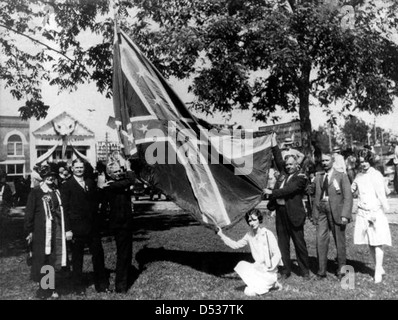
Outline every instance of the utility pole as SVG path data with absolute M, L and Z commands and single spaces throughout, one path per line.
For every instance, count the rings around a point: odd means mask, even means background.
M 376 123 L 376 117 L 375 115 L 374 122 L 374 141 L 373 145 L 376 145 L 377 136 Z
M 108 132 L 106 132 L 105 137 L 105 142 L 106 154 L 106 158 L 108 162 L 109 159 L 109 155 L 108 140 Z
M 384 144 L 384 136 L 383 138 L 384 134 L 382 127 L 381 129 L 381 146 L 385 145 Z

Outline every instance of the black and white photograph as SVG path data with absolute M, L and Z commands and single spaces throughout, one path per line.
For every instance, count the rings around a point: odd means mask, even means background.
M 72 301 L 131 300 L 145 318 L 201 318 L 207 316 L 242 319 L 256 316 L 262 301 L 325 300 L 397 300 L 398 289 L 398 0 L 0 0 L 0 300 Z

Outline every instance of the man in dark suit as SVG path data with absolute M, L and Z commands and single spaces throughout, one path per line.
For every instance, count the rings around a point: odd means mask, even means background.
M 337 251 L 338 268 L 336 275 L 340 280 L 342 277 L 341 269 L 346 263 L 346 244 L 345 231 L 347 223 L 351 220 L 351 215 L 353 204 L 353 200 L 350 183 L 347 174 L 334 169 L 334 163 L 332 154 L 324 152 L 321 159 L 324 172 L 317 173 L 315 180 L 315 193 L 313 211 L 313 219 L 314 223 L 317 227 L 317 248 L 319 268 L 317 275 L 318 280 L 326 278 L 327 264 L 327 258 L 330 236 L 330 232 L 332 232 Z
M 281 252 L 284 268 L 281 274 L 283 279 L 290 277 L 291 273 L 290 243 L 291 238 L 295 247 L 297 260 L 303 276 L 306 280 L 310 280 L 309 263 L 308 253 L 304 236 L 304 224 L 306 216 L 306 212 L 302 201 L 304 196 L 307 183 L 306 175 L 300 172 L 300 168 L 295 155 L 288 154 L 283 161 L 281 153 L 276 141 L 276 135 L 273 134 L 271 143 L 274 159 L 278 169 L 281 173 L 277 181 L 273 190 L 269 189 L 264 189 L 264 193 L 270 195 L 270 199 L 267 205 L 268 209 L 272 211 L 276 210 L 276 228 L 278 240 L 278 245 Z
M 82 272 L 84 252 L 85 245 L 88 245 L 92 258 L 95 287 L 98 292 L 104 292 L 108 290 L 109 285 L 109 281 L 106 273 L 104 261 L 104 254 L 99 229 L 98 202 L 96 189 L 96 185 L 92 179 L 84 177 L 85 164 L 81 159 L 75 159 L 72 164 L 72 170 L 73 176 L 64 183 L 61 188 L 61 195 L 66 219 L 68 219 L 73 235 L 72 257 L 73 279 L 76 289 L 81 290 L 82 286 Z
M 110 178 L 103 186 L 107 199 L 109 199 L 110 209 L 109 222 L 111 231 L 115 238 L 117 252 L 116 253 L 117 260 L 116 265 L 115 291 L 119 293 L 126 293 L 129 285 L 129 273 L 132 261 L 132 231 L 133 209 L 131 201 L 131 192 L 130 188 L 135 182 L 135 176 L 131 168 L 131 163 L 127 159 L 126 164 L 126 172 L 123 171 L 119 163 L 113 161 L 107 165 L 107 173 Z

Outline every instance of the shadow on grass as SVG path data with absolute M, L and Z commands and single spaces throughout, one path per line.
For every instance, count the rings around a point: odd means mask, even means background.
M 138 213 L 134 219 L 133 231 L 134 237 L 134 241 L 145 241 L 149 239 L 145 236 L 154 231 L 163 231 L 181 227 L 200 225 L 200 223 L 194 220 L 190 215 L 178 213 L 174 214 L 145 213 L 145 214 Z M 24 228 L 24 219 L 17 218 L 19 219 L 1 219 L 0 228 L 0 257 L 5 257 L 18 256 L 26 253 L 26 244 Z M 112 233 L 107 229 L 105 227 L 102 233 L 103 238 L 111 237 Z
M 0 224 L 0 257 L 18 256 L 26 253 L 26 243 L 24 229 L 24 219 L 5 219 L 3 218 Z
M 95 285 L 94 271 L 84 272 L 83 275 L 82 282 L 77 288 L 73 284 L 72 273 L 70 272 L 60 273 L 56 274 L 57 292 L 61 295 L 66 295 L 75 294 L 78 292 L 84 292 L 89 287 Z M 129 268 L 127 291 L 131 287 L 138 278 L 140 274 L 140 271 L 132 265 Z M 106 275 L 108 280 L 110 280 L 110 275 L 116 271 L 110 269 L 106 269 Z M 110 283 L 110 287 L 113 287 L 112 283 Z
M 191 226 L 197 226 L 201 224 L 193 219 L 190 215 L 186 214 L 176 213 L 175 215 L 171 214 L 148 213 L 136 215 L 134 219 L 133 232 L 135 236 L 138 235 L 146 234 L 152 231 L 160 231 L 169 230 L 175 228 Z
M 168 261 L 191 267 L 199 271 L 218 276 L 220 276 L 231 273 L 238 262 L 242 260 L 249 261 L 253 261 L 250 253 L 236 252 L 198 252 L 188 251 L 170 250 L 162 248 L 151 248 L 145 247 L 136 253 L 136 261 L 138 262 L 141 272 L 145 269 L 147 264 L 158 261 Z
M 354 268 L 355 272 L 365 274 L 372 276 L 373 276 L 374 272 L 374 270 L 370 268 L 364 263 L 360 261 L 347 259 L 346 264 L 347 266 L 351 266 Z M 327 264 L 327 272 L 329 273 L 336 274 L 338 270 L 338 265 L 337 261 L 332 259 L 328 259 Z M 310 269 L 312 273 L 317 274 L 318 270 L 318 262 L 316 257 L 310 256 L 309 259 Z M 300 275 L 300 270 L 297 264 L 293 263 L 292 268 L 292 272 L 298 275 Z M 292 260 L 292 262 L 295 262 L 295 260 Z
M 373 277 L 374 273 L 374 269 L 370 268 L 364 263 L 360 261 L 352 260 L 347 260 L 346 263 L 348 266 L 352 266 L 354 269 L 356 273 L 360 273 L 369 275 Z
M 352 266 L 354 269 L 356 273 L 360 273 L 365 274 L 372 276 L 373 276 L 374 272 L 374 270 L 370 268 L 364 263 L 360 261 L 347 259 L 346 261 L 346 265 L 348 266 Z M 338 270 L 338 265 L 336 261 L 337 260 L 334 260 L 328 259 L 327 266 L 327 272 L 329 272 L 333 274 L 336 274 Z M 315 259 L 315 263 L 317 263 L 316 259 L 314 258 Z
M 168 261 L 188 266 L 196 270 L 220 277 L 232 273 L 238 262 L 244 260 L 244 261 L 253 262 L 253 259 L 250 253 L 236 252 L 200 252 L 173 250 L 169 250 L 162 247 L 160 248 L 151 248 L 145 247 L 136 253 L 136 260 L 139 265 L 140 273 L 144 271 L 149 263 L 160 261 Z M 347 260 L 347 264 L 353 267 L 356 272 L 373 276 L 374 270 L 370 268 L 363 262 L 352 260 Z M 334 260 L 328 259 L 327 272 L 334 274 L 337 272 L 338 265 Z M 316 274 L 318 270 L 318 263 L 316 257 L 309 257 L 310 267 L 311 272 Z M 292 259 L 292 274 L 301 275 L 301 271 L 297 264 L 296 260 Z

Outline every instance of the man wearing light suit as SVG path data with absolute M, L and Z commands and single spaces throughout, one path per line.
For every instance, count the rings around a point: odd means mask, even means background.
M 350 184 L 347 174 L 333 169 L 333 158 L 331 153 L 324 152 L 321 159 L 324 172 L 317 173 L 315 180 L 315 195 L 313 209 L 313 221 L 317 229 L 317 249 L 319 268 L 317 275 L 318 280 L 326 278 L 327 264 L 327 259 L 330 236 L 330 232 L 332 232 L 336 247 L 338 267 L 336 274 L 339 280 L 343 277 L 341 269 L 346 263 L 346 242 L 345 233 L 346 225 L 350 222 L 353 204 L 353 199 L 351 191 Z

